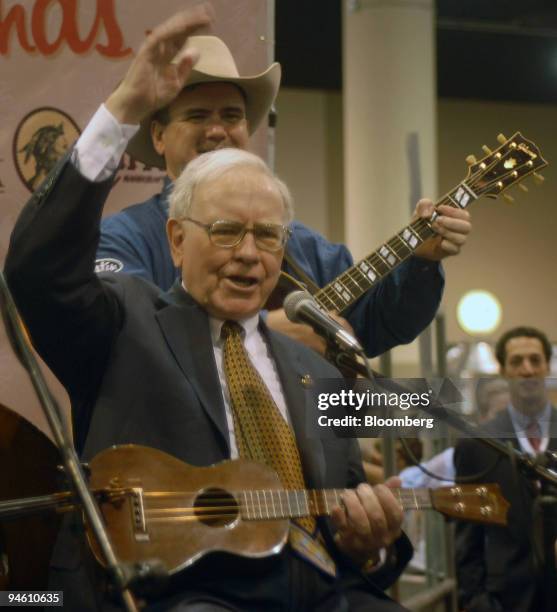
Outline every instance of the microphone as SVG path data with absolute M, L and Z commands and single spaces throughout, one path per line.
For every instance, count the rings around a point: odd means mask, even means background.
M 318 335 L 336 343 L 341 350 L 350 352 L 361 353 L 363 350 L 359 342 L 334 319 L 320 308 L 318 304 L 308 292 L 299 290 L 286 295 L 283 305 L 287 318 L 294 323 L 305 323 L 310 325 Z

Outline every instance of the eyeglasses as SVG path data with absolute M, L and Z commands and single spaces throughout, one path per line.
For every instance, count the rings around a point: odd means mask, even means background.
M 291 231 L 288 227 L 277 224 L 256 223 L 253 228 L 248 228 L 240 222 L 229 221 L 225 220 L 218 220 L 210 224 L 206 224 L 193 219 L 189 217 L 182 217 L 183 220 L 189 221 L 202 228 L 206 231 L 212 243 L 216 246 L 227 248 L 232 248 L 240 244 L 247 233 L 252 233 L 254 237 L 256 246 L 261 249 L 272 252 L 282 249 L 291 233 Z

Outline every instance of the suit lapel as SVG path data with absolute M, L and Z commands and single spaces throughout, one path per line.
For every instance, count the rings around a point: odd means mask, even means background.
M 158 322 L 169 348 L 183 373 L 195 391 L 203 407 L 221 435 L 229 452 L 229 438 L 221 387 L 216 367 L 207 313 L 179 286 L 175 285 L 163 298 L 166 303 L 156 314 Z
M 228 430 L 222 394 L 214 357 L 207 314 L 179 285 L 175 285 L 164 297 L 165 303 L 156 315 L 159 325 L 167 343 L 182 372 L 194 389 L 203 407 L 221 435 L 229 450 Z M 270 346 L 281 382 L 300 453 L 307 486 L 313 488 L 322 488 L 326 471 L 325 456 L 321 440 L 307 435 L 308 427 L 306 423 L 306 393 L 302 381 L 307 372 L 294 345 L 269 330 L 262 322 L 260 329 Z
M 303 469 L 306 479 L 306 487 L 311 488 L 322 488 L 325 480 L 326 469 L 325 456 L 322 442 L 318 437 L 308 437 L 309 428 L 306 419 L 307 412 L 306 405 L 306 390 L 301 381 L 308 375 L 307 369 L 302 362 L 294 344 L 287 341 L 281 336 L 269 330 L 265 323 L 260 323 L 260 329 L 270 346 L 281 382 L 292 425 L 300 453 Z

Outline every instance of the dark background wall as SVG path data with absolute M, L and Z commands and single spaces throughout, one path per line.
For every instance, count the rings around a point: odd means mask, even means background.
M 528 102 L 557 102 L 557 0 L 437 0 L 437 69 L 439 97 Z M 276 56 L 284 68 L 283 86 L 334 90 L 342 87 L 341 49 L 341 0 L 276 0 Z

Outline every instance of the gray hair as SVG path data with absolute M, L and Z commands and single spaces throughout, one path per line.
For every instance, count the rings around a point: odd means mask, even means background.
M 240 149 L 230 148 L 226 148 L 204 153 L 189 163 L 176 180 L 169 198 L 169 218 L 179 219 L 190 215 L 194 197 L 195 188 L 201 184 L 218 178 L 227 172 L 236 168 L 249 167 L 261 170 L 264 175 L 271 179 L 281 196 L 284 207 L 284 223 L 289 224 L 293 219 L 293 200 L 287 185 L 275 175 L 261 158 L 253 154 Z

